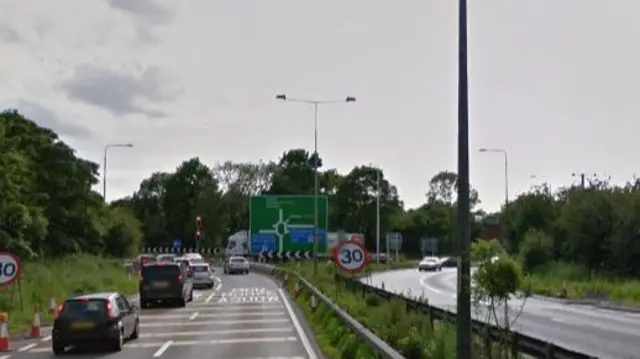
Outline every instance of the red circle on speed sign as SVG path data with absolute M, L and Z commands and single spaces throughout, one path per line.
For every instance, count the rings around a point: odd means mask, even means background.
M 21 264 L 20 257 L 16 254 L 10 251 L 6 250 L 0 250 L 0 286 L 6 286 L 10 285 L 20 276 L 21 270 Z
M 369 257 L 364 247 L 361 243 L 354 241 L 347 241 L 337 245 L 335 249 L 334 262 L 341 270 L 352 273 L 358 272 L 364 268 L 369 258 Z

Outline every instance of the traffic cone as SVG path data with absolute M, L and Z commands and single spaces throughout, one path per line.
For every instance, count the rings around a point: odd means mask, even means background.
M 294 294 L 295 298 L 297 298 L 299 297 L 301 293 L 301 289 L 299 284 L 300 283 L 296 282 L 294 288 Z
M 31 328 L 30 337 L 31 338 L 40 338 L 41 336 L 41 326 L 40 313 L 36 312 L 33 319 Z
M 8 318 L 6 314 L 7 313 L 2 313 L 2 315 L 0 315 L 0 351 L 9 351 L 10 349 L 10 345 L 8 327 Z
M 311 311 L 312 313 L 316 311 L 317 305 L 317 301 L 315 295 L 312 295 L 311 298 Z
M 58 312 L 58 308 L 54 297 L 52 297 L 49 302 L 48 311 L 52 316 L 57 316 Z

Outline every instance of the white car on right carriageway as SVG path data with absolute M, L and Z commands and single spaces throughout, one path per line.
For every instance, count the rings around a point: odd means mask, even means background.
M 425 257 L 419 262 L 418 267 L 418 271 L 441 271 L 442 269 L 442 261 L 440 258 L 431 256 L 426 256 L 428 257 Z

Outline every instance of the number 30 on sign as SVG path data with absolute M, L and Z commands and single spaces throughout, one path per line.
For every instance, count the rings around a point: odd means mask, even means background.
M 362 244 L 354 241 L 347 241 L 349 242 L 344 242 L 338 245 L 335 251 L 335 255 L 334 260 L 337 266 L 342 270 L 353 273 L 360 271 L 364 268 L 368 260 L 368 255 Z
M 21 264 L 20 259 L 18 255 L 12 252 L 4 250 L 5 251 L 0 250 L 0 286 L 6 286 L 10 285 L 19 277 L 21 270 Z

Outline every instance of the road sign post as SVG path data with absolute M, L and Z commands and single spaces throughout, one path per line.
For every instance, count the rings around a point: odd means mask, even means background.
M 250 197 L 250 253 L 271 252 L 279 253 L 292 252 L 326 253 L 327 247 L 328 200 L 326 196 L 319 196 L 317 203 L 319 210 L 315 210 L 316 200 L 315 196 L 287 195 L 267 195 Z M 317 214 L 317 225 L 315 219 Z
M 337 245 L 333 259 L 338 269 L 349 274 L 354 274 L 359 272 L 365 268 L 370 256 L 366 251 L 363 245 L 354 241 L 347 241 L 349 242 L 344 242 Z
M 8 286 L 12 284 L 19 278 L 21 271 L 21 262 L 20 257 L 16 254 L 8 250 L 4 250 L 0 252 L 0 287 L 4 286 Z

